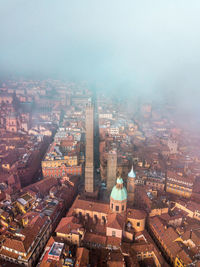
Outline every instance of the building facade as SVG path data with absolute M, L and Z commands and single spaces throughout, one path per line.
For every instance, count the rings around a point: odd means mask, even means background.
M 191 197 L 192 193 L 193 183 L 193 179 L 192 179 L 189 177 L 187 178 L 176 173 L 171 171 L 168 171 L 167 174 L 166 188 L 166 192 L 167 192 L 184 197 L 189 198 Z
M 116 184 L 113 188 L 110 195 L 110 203 L 104 203 L 90 200 L 82 199 L 78 196 L 74 202 L 66 217 L 63 221 L 70 221 L 70 229 L 60 224 L 57 229 L 57 235 L 64 236 L 73 243 L 76 240 L 75 235 L 80 234 L 81 225 L 84 225 L 81 237 L 82 238 L 81 242 L 89 247 L 96 247 L 96 246 L 109 249 L 118 249 L 121 247 L 122 239 L 126 238 L 133 242 L 134 238 L 134 233 L 144 231 L 145 227 L 146 215 L 145 211 L 129 208 L 127 208 L 127 191 L 123 184 L 123 180 L 120 176 L 117 180 Z M 76 241 L 80 243 L 80 238 Z M 72 233 L 75 233 L 72 238 Z

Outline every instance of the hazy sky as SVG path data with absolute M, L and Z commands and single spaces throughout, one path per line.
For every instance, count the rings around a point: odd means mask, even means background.
M 0 0 L 0 75 L 11 74 L 51 77 L 79 80 L 86 80 L 99 86 L 117 88 L 117 91 L 134 90 L 150 95 L 167 92 L 176 92 L 177 96 L 184 92 L 182 100 L 188 102 L 188 95 L 197 94 L 200 90 L 200 0 L 194 0 L 114 0 Z

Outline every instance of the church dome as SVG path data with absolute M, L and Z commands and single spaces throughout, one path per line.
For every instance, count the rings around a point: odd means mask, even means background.
M 117 178 L 117 183 L 113 188 L 111 192 L 111 195 L 110 196 L 113 200 L 122 201 L 127 199 L 127 191 L 125 187 L 123 185 L 123 180 L 120 176 L 120 178 Z
M 128 177 L 131 178 L 135 178 L 136 176 L 136 175 L 133 169 L 133 165 L 132 168 L 130 172 L 128 173 Z

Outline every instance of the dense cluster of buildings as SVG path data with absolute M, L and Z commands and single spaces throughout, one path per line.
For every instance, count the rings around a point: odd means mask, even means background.
M 16 189 L 19 189 L 19 187 L 28 185 L 36 179 L 38 174 L 38 170 L 41 164 L 41 160 L 47 148 L 51 138 L 46 138 L 39 142 L 35 136 L 22 134 L 6 132 L 2 132 L 0 135 L 0 183 L 7 183 L 7 177 L 15 177 Z
M 52 177 L 56 178 L 64 176 L 69 174 L 76 175 L 81 175 L 82 173 L 82 166 L 80 162 L 79 157 L 80 152 L 78 148 L 78 145 L 71 144 L 67 144 L 67 145 L 70 150 L 74 147 L 74 151 L 66 151 L 66 145 L 65 147 L 66 141 L 63 145 L 63 143 L 52 143 L 47 152 L 42 162 L 42 167 L 43 177 Z
M 198 184 L 199 170 L 198 166 L 199 160 L 199 153 L 195 148 L 195 144 L 198 139 L 196 135 L 188 130 L 183 130 L 184 126 L 171 119 L 170 115 L 170 111 L 158 109 L 154 110 L 151 104 L 145 104 L 137 108 L 134 112 L 134 116 L 123 107 L 109 108 L 113 106 L 102 101 L 99 106 L 100 152 L 100 166 L 103 186 L 107 184 L 106 189 L 110 191 L 116 178 L 121 174 L 128 189 L 132 186 L 134 193 L 128 191 L 129 206 L 145 210 L 148 215 L 146 226 L 150 235 L 168 263 L 175 266 L 197 266 L 199 258 L 199 251 L 198 244 L 193 241 L 199 239 L 199 195 Z M 198 232 L 198 237 L 191 235 L 187 242 L 182 239 L 182 234 L 186 235 L 189 224 L 190 232 Z M 130 186 L 130 180 L 127 175 L 133 162 L 135 174 L 134 181 Z M 114 180 L 110 177 L 116 176 Z
M 21 264 L 25 266 L 34 266 L 52 232 L 55 228 L 66 210 L 72 202 L 77 190 L 78 180 L 76 177 L 72 178 L 64 179 L 60 182 L 53 178 L 48 178 L 23 188 L 18 194 L 9 201 L 5 200 L 0 203 L 0 214 L 1 236 L 1 244 L 0 255 L 1 259 L 7 260 L 14 263 Z
M 76 84 L 52 80 L 44 81 L 7 81 L 0 87 L 0 165 L 0 261 L 19 265 L 48 267 L 56 266 L 200 266 L 200 195 L 199 168 L 200 156 L 198 148 L 199 135 L 179 122 L 174 109 L 168 105 L 159 106 L 154 104 L 137 102 L 131 103 L 109 98 L 102 94 L 92 95 L 85 83 Z

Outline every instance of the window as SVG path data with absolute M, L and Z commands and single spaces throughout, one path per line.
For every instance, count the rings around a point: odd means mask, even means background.
M 119 206 L 116 206 L 116 211 L 119 211 Z
M 122 205 L 122 211 L 124 211 L 124 205 Z
M 112 231 L 112 236 L 115 237 L 116 235 L 115 231 Z
M 113 208 L 113 202 L 111 206 L 112 206 L 112 210 Z
M 140 222 L 137 222 L 137 227 L 140 227 Z

